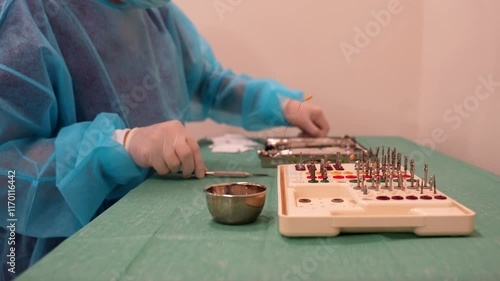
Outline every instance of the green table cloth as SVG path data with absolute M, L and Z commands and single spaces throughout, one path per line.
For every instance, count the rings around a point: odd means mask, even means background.
M 378 280 L 500 280 L 500 177 L 463 162 L 397 137 L 361 137 L 357 140 L 366 147 L 385 146 L 395 147 L 405 155 L 415 156 L 417 175 L 423 177 L 423 157 L 429 165 L 430 175 L 435 174 L 440 190 L 476 212 L 475 232 L 469 237 L 419 237 L 411 233 L 345 234 L 336 237 L 288 238 L 281 235 L 278 229 L 276 168 L 262 169 L 256 151 L 234 154 L 214 154 L 205 145 L 202 150 L 207 167 L 213 170 L 242 170 L 257 173 L 269 173 L 272 177 L 256 177 L 245 179 L 270 187 L 263 213 L 255 223 L 237 226 L 222 225 L 213 221 L 207 209 L 203 188 L 208 185 L 237 179 L 210 178 L 186 180 L 182 179 L 155 177 L 150 178 L 89 224 L 67 240 L 21 276 L 18 281 L 35 280 L 143 281 L 151 280 Z

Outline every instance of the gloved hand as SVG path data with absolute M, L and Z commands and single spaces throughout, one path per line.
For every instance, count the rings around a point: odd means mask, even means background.
M 136 164 L 144 168 L 152 167 L 160 174 L 177 173 L 182 168 L 182 173 L 184 177 L 190 177 L 194 171 L 197 178 L 204 178 L 206 170 L 198 144 L 187 131 L 181 122 L 174 120 L 152 125 L 147 127 L 135 128 L 129 132 L 124 141 L 125 147 Z
M 329 125 L 320 107 L 304 102 L 293 100 L 289 100 L 285 105 L 283 109 L 284 116 L 289 123 L 293 126 L 295 126 L 302 130 L 300 137 L 324 137 L 328 135 L 329 129 Z

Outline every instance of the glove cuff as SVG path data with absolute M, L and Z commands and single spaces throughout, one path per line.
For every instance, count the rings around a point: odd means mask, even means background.
M 130 152 L 129 148 L 130 144 L 130 142 L 132 138 L 137 131 L 138 128 L 134 128 L 127 132 L 127 133 L 124 138 L 124 146 L 127 152 Z
M 112 139 L 119 143 L 123 146 L 125 147 L 125 143 L 129 133 L 130 133 L 131 129 L 127 129 L 129 128 L 125 129 L 119 129 L 115 130 L 112 136 Z

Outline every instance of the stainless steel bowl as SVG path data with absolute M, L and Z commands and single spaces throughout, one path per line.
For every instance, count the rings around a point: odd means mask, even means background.
M 267 189 L 264 185 L 247 182 L 227 182 L 229 183 L 224 183 L 207 186 L 204 190 L 206 194 L 207 206 L 213 218 L 218 222 L 225 224 L 244 224 L 254 222 L 260 214 L 265 203 L 265 198 Z

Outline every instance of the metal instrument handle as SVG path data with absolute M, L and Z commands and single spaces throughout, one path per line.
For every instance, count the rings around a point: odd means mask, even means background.
M 250 173 L 241 171 L 208 171 L 204 174 L 208 175 L 212 175 L 218 177 L 234 177 L 239 178 L 250 177 L 251 175 Z

